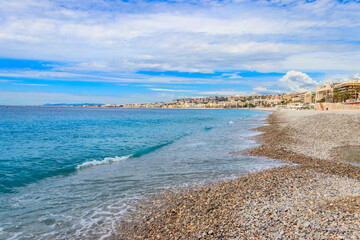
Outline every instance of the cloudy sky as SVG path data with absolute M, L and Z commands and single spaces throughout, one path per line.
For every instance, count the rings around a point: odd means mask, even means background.
M 164 1 L 74 0 L 0 0 L 0 104 L 91 103 L 130 103 L 167 101 L 178 98 L 217 95 L 275 94 L 285 92 L 304 91 L 315 88 L 317 84 L 351 78 L 360 72 L 360 0 L 242 0 L 224 1 L 200 0 L 184 1 L 180 0 Z

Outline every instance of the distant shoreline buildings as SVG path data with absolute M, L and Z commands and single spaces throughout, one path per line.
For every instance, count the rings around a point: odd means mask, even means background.
M 215 109 L 219 108 L 224 109 L 231 109 L 261 107 L 267 107 L 282 106 L 290 108 L 315 108 L 315 104 L 338 103 L 353 105 L 360 105 L 360 78 L 345 82 L 336 82 L 332 84 L 328 83 L 324 86 L 318 86 L 315 91 L 311 91 L 299 93 L 286 93 L 274 95 L 262 95 L 254 94 L 247 96 L 214 96 L 198 98 L 192 98 L 178 99 L 168 102 L 161 102 L 146 104 L 102 104 L 66 105 L 72 107 L 90 107 L 113 108 L 168 108 L 172 109 L 177 108 L 185 109 L 189 108 L 200 109 L 204 109 L 208 108 Z

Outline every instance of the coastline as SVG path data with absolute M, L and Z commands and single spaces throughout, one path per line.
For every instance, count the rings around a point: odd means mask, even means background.
M 135 213 L 136 217 L 131 220 L 120 223 L 119 231 L 121 235 L 113 236 L 114 239 L 232 239 L 255 238 L 259 239 L 280 238 L 335 238 L 360 239 L 360 224 L 359 220 L 360 208 L 360 167 L 347 164 L 338 161 L 329 153 L 329 149 L 320 147 L 336 140 L 337 135 L 326 141 L 325 125 L 317 131 L 322 133 L 323 142 L 318 143 L 320 148 L 305 154 L 309 144 L 313 144 L 311 136 L 307 136 L 311 140 L 300 142 L 311 118 L 318 122 L 320 117 L 331 124 L 332 117 L 323 113 L 308 111 L 303 112 L 304 116 L 295 117 L 290 115 L 299 111 L 293 111 L 288 115 L 282 111 L 276 111 L 269 115 L 267 120 L 268 124 L 254 130 L 264 132 L 256 137 L 262 145 L 245 151 L 250 155 L 267 157 L 281 160 L 290 164 L 254 173 L 234 180 L 212 184 L 206 187 L 197 187 L 182 192 L 165 194 L 151 199 L 143 205 L 143 211 Z M 326 153 L 322 159 L 314 157 L 319 149 L 325 149 Z M 314 140 L 318 139 L 317 132 L 311 132 Z M 334 122 L 342 121 L 341 117 L 335 116 Z M 334 134 L 337 129 L 333 129 L 328 135 Z M 294 121 L 300 123 L 294 126 Z M 356 120 L 360 115 L 355 115 Z
M 134 111 L 103 109 L 72 109 L 68 108 L 54 109 L 35 108 L 21 109 L 3 109 L 1 122 L 5 129 L 2 139 L 4 153 L 0 157 L 2 161 L 1 173 L 10 177 L 1 179 L 1 191 L 9 191 L 1 196 L 0 219 L 0 239 L 43 238 L 104 239 L 108 236 L 116 233 L 115 227 L 138 200 L 168 189 L 176 191 L 189 188 L 195 184 L 206 185 L 209 181 L 214 182 L 235 178 L 254 171 L 281 165 L 280 161 L 255 157 L 249 158 L 244 155 L 237 157 L 234 153 L 254 145 L 254 141 L 248 138 L 257 134 L 249 129 L 261 126 L 268 114 L 263 112 L 249 111 L 217 111 L 209 110 L 175 111 L 166 109 L 145 111 L 141 109 Z M 13 159 L 10 170 L 7 163 L 7 159 Z M 40 155 L 35 160 L 27 157 L 32 155 Z M 34 172 L 38 173 L 36 178 L 29 178 Z

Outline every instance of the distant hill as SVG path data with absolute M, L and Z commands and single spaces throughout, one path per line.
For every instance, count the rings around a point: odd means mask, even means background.
M 62 103 L 59 103 L 55 104 L 45 104 L 42 106 L 75 106 L 90 105 L 105 105 L 102 103 L 86 103 L 70 104 Z

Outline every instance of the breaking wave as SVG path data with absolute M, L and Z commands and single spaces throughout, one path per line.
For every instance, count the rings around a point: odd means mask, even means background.
M 118 157 L 119 156 L 111 157 L 107 157 L 100 161 L 96 160 L 92 160 L 92 161 L 85 162 L 77 166 L 76 169 L 80 169 L 84 168 L 91 167 L 98 165 L 109 164 L 115 162 L 123 161 L 128 159 L 133 156 L 131 155 L 126 155 L 128 156 L 124 156 Z

